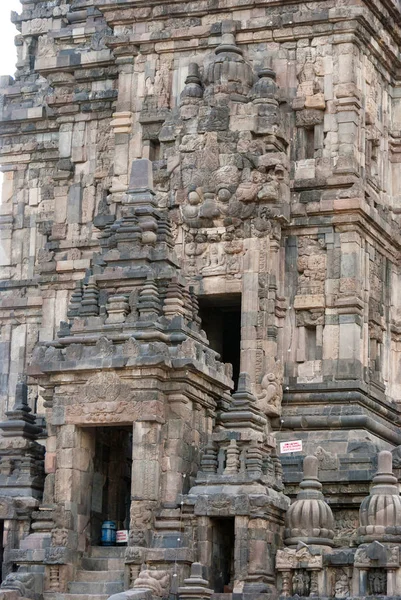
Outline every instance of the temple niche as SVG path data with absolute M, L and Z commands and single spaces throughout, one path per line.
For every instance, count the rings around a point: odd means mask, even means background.
M 0 214 L 0 431 L 0 527 L 3 600 L 276 600 L 280 598 L 392 598 L 401 595 L 400 283 L 400 179 L 399 8 L 387 3 L 286 2 L 285 6 L 261 0 L 257 5 L 224 1 L 147 3 L 142 0 L 23 0 L 20 14 L 13 13 L 18 59 L 15 78 L 0 78 L 0 161 L 4 185 Z M 117 528 L 125 542 L 104 544 Z

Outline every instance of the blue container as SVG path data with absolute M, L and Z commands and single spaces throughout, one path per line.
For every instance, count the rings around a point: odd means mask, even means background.
M 115 545 L 116 541 L 116 531 L 117 529 L 115 521 L 104 521 L 102 525 L 101 532 L 101 544 L 104 546 L 111 546 Z

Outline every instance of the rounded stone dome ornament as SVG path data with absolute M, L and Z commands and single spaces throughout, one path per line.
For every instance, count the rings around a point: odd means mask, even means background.
M 333 547 L 334 529 L 334 521 L 331 509 L 324 499 L 324 497 L 321 491 L 322 486 L 318 478 L 318 459 L 314 456 L 306 456 L 303 465 L 304 474 L 303 479 L 300 484 L 301 490 L 298 494 L 296 500 L 289 508 L 286 514 L 286 526 L 284 536 L 284 543 L 290 547 L 296 547 L 301 542 L 310 545 L 326 546 Z
M 263 103 L 270 102 L 278 105 L 277 98 L 278 87 L 276 83 L 276 72 L 270 67 L 263 67 L 258 73 L 258 79 L 254 85 L 250 93 L 251 100 L 255 103 Z
M 218 97 L 222 95 L 229 95 L 232 100 L 247 101 L 247 96 L 254 82 L 254 75 L 251 65 L 247 63 L 243 56 L 243 51 L 237 46 L 234 33 L 231 32 L 222 34 L 222 42 L 216 49 L 212 60 L 205 70 L 205 81 L 206 85 L 205 96 L 209 97 L 211 96 Z
M 392 467 L 392 454 L 388 451 L 383 451 L 378 454 L 378 470 L 373 479 L 373 484 L 368 497 L 363 500 L 360 507 L 359 516 L 360 526 L 358 531 L 361 543 L 366 543 L 374 541 L 383 542 L 401 542 L 401 497 L 400 497 L 396 478 L 393 474 Z

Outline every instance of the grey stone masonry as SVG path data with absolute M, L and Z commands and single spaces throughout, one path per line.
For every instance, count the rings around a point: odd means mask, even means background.
M 150 2 L 143 0 L 22 0 L 20 13 L 12 13 L 18 57 L 14 77 L 0 77 L 0 167 L 3 174 L 0 230 L 0 531 L 3 541 L 3 593 L 6 599 L 69 600 L 148 600 L 152 597 L 211 600 L 277 600 L 278 596 L 341 598 L 401 595 L 400 547 L 401 413 L 401 77 L 401 21 L 399 4 L 381 0 L 257 1 L 213 0 Z M 126 545 L 101 547 L 103 523 L 110 535 L 114 523 Z M 298 452 L 286 452 L 286 442 L 297 442 Z

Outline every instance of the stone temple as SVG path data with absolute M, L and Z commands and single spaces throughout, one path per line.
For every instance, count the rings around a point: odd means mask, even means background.
M 401 112 L 401 5 L 398 0 L 79 0 L 22 0 L 21 14 L 13 13 L 18 59 L 15 78 L 0 78 L 0 161 L 4 179 L 1 209 L 0 304 L 0 554 L 2 565 L 0 600 L 234 600 L 275 600 L 280 597 L 353 598 L 401 596 Z M 102 524 L 109 519 L 129 535 L 125 545 L 101 546 Z M 283 452 L 296 442 L 297 452 Z

